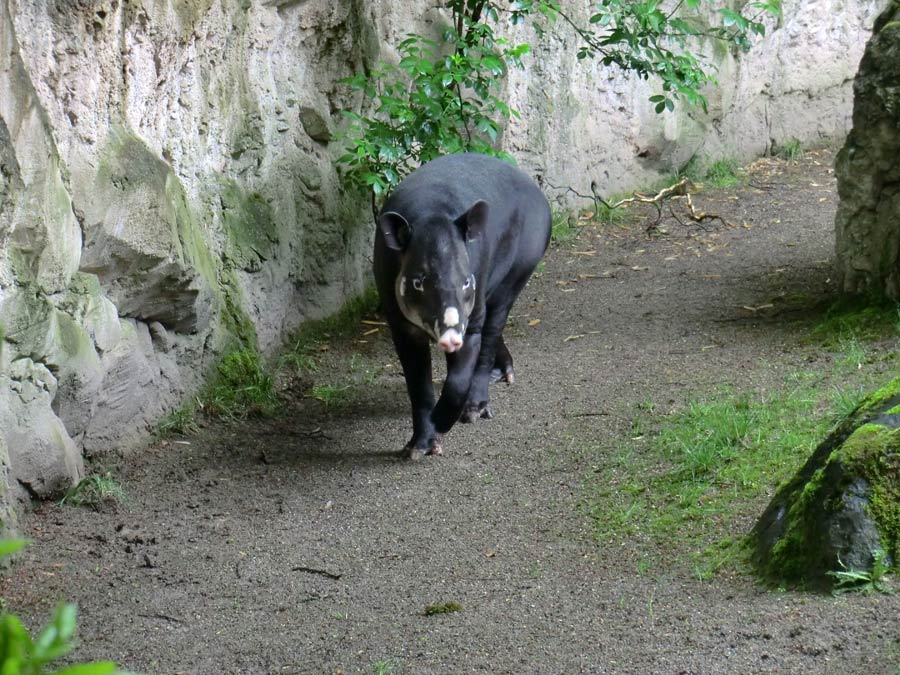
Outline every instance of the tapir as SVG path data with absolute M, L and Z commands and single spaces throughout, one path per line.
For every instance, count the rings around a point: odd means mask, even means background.
M 524 172 L 499 159 L 477 154 L 455 154 L 433 159 L 407 176 L 387 199 L 377 218 L 373 262 L 375 282 L 403 371 L 412 410 L 413 434 L 404 451 L 413 459 L 429 454 L 442 455 L 442 438 L 458 420 L 469 422 L 493 416 L 487 389 L 492 378 L 514 382 L 513 360 L 503 340 L 503 331 L 511 308 L 548 247 L 551 225 L 550 204 L 537 186 Z M 435 402 L 431 358 L 432 340 L 446 354 L 447 372 L 439 399 Z

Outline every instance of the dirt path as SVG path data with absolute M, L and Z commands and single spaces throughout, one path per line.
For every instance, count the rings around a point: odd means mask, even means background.
M 155 674 L 396 673 L 595 673 L 653 675 L 778 673 L 896 675 L 900 662 L 900 598 L 893 596 L 821 596 L 761 590 L 751 579 L 731 574 L 701 582 L 662 549 L 651 572 L 638 573 L 637 554 L 628 544 L 596 542 L 578 505 L 592 470 L 627 437 L 633 406 L 648 399 L 668 408 L 726 382 L 743 391 L 766 388 L 812 356 L 796 343 L 809 324 L 802 311 L 828 295 L 835 195 L 829 155 L 822 152 L 794 165 L 774 164 L 753 173 L 754 187 L 703 193 L 703 208 L 721 213 L 739 226 L 698 234 L 669 222 L 670 235 L 649 241 L 641 229 L 590 229 L 575 244 L 554 249 L 518 303 L 507 339 L 516 360 L 516 385 L 493 387 L 495 420 L 455 428 L 445 442 L 445 456 L 412 463 L 394 457 L 409 434 L 407 404 L 400 375 L 385 336 L 358 345 L 357 366 L 378 374 L 332 411 L 298 395 L 284 418 L 234 427 L 213 427 L 181 443 L 158 444 L 119 469 L 129 502 L 97 512 L 48 504 L 29 520 L 27 530 L 35 542 L 3 584 L 2 596 L 33 625 L 41 622 L 58 598 L 73 598 L 80 606 L 81 657 L 111 657 L 129 668 Z M 456 601 L 461 611 L 425 617 L 426 605 Z M 772 492 L 770 485 L 760 495 L 760 510 Z M 752 523 L 733 523 L 737 535 Z

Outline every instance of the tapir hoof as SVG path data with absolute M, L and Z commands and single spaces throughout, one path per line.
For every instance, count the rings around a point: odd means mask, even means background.
M 511 366 L 503 370 L 499 368 L 493 368 L 490 375 L 490 382 L 493 383 L 500 381 L 504 381 L 511 385 L 514 383 L 514 373 Z
M 420 448 L 412 443 L 406 445 L 401 454 L 411 460 L 416 461 L 427 455 L 443 456 L 442 443 L 442 437 L 438 436 L 432 439 L 427 447 Z
M 479 419 L 492 419 L 494 415 L 490 405 L 486 405 L 482 406 L 468 406 L 463 412 L 459 420 L 464 423 L 473 423 Z

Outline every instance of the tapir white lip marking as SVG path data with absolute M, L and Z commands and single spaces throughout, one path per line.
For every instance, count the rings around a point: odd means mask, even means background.
M 448 354 L 456 351 L 463 345 L 463 337 L 455 328 L 449 328 L 443 333 L 438 341 L 438 344 L 441 349 Z
M 457 326 L 459 323 L 459 313 L 457 308 L 451 306 L 446 309 L 444 313 L 443 322 L 445 326 L 449 328 Z

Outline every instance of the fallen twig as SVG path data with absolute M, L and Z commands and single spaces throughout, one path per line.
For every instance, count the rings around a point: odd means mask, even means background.
M 648 233 L 656 229 L 662 218 L 662 205 L 667 201 L 684 200 L 689 219 L 699 226 L 709 220 L 719 220 L 728 227 L 734 226 L 720 215 L 696 210 L 692 201 L 691 191 L 694 186 L 690 179 L 684 177 L 676 183 L 661 189 L 655 194 L 636 192 L 630 197 L 613 202 L 606 201 L 600 194 L 596 182 L 591 181 L 591 195 L 586 195 L 577 191 L 570 186 L 556 186 L 545 180 L 546 185 L 554 189 L 562 189 L 578 197 L 592 200 L 594 204 L 594 216 L 595 220 L 600 220 L 600 205 L 610 211 L 633 203 L 650 204 L 656 209 L 656 219 L 646 227 Z M 685 224 L 676 214 L 670 203 L 669 211 L 673 218 L 681 225 Z
M 303 566 L 296 566 L 298 567 L 293 567 L 291 571 L 296 572 L 302 572 L 322 576 L 334 580 L 340 580 L 343 574 L 334 573 L 324 570 Z

